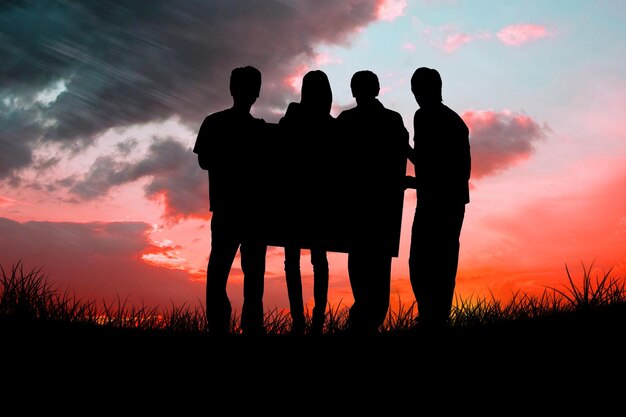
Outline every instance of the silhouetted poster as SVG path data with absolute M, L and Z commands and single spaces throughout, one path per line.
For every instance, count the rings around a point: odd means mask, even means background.
M 350 142 L 339 136 L 314 139 L 326 141 L 325 151 L 308 156 L 306 145 L 294 147 L 292 142 L 280 125 L 268 123 L 265 140 L 266 145 L 264 155 L 258 155 L 265 161 L 264 168 L 259 174 L 264 179 L 255 183 L 264 183 L 264 198 L 260 202 L 259 217 L 261 239 L 270 246 L 283 246 L 290 244 L 309 249 L 318 248 L 336 252 L 348 252 L 356 245 L 362 245 L 365 240 L 381 244 L 381 249 L 393 256 L 398 256 L 404 196 L 404 187 L 400 181 L 391 190 L 377 182 L 359 183 L 364 176 L 356 170 L 350 160 L 358 158 L 359 153 L 352 150 Z M 406 166 L 406 159 L 401 159 L 402 174 L 403 179 Z M 312 181 L 310 170 L 316 173 Z M 384 206 L 385 210 L 381 212 L 379 206 Z

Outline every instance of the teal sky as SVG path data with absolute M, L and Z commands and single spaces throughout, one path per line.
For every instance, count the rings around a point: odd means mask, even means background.
M 444 81 L 444 102 L 457 109 L 509 109 L 548 119 L 560 117 L 565 106 L 584 101 L 585 87 L 603 82 L 623 82 L 626 71 L 626 55 L 622 53 L 626 38 L 623 26 L 626 15 L 626 5 L 617 1 L 516 1 L 506 2 L 477 0 L 476 1 L 409 1 L 403 15 L 391 21 L 379 21 L 371 25 L 346 46 L 320 47 L 319 52 L 330 57 L 332 63 L 322 66 L 331 79 L 337 102 L 345 105 L 352 101 L 348 83 L 352 73 L 360 69 L 371 69 L 379 75 L 382 87 L 390 90 L 380 97 L 384 103 L 402 113 L 409 128 L 416 105 L 410 95 L 409 79 L 415 67 L 426 66 L 438 69 Z M 550 35 L 516 47 L 506 45 L 498 40 L 497 33 L 506 26 L 525 23 L 544 26 Z M 460 33 L 472 36 L 483 35 L 489 38 L 469 41 L 450 53 L 441 48 L 448 34 Z

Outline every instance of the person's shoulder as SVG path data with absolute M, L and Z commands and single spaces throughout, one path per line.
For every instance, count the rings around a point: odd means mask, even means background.
M 467 129 L 467 126 L 465 122 L 460 115 L 456 111 L 445 105 L 442 106 L 444 107 L 446 114 L 446 116 L 457 124 L 458 126 L 459 127 L 463 129 Z
M 448 106 L 442 103 L 441 108 L 451 117 L 460 117 L 457 112 Z
M 425 110 L 422 108 L 420 107 L 416 109 L 414 113 L 414 118 L 418 118 L 426 116 L 425 115 Z
M 404 122 L 402 117 L 400 113 L 394 110 L 384 107 L 384 113 L 388 120 L 394 123 L 404 125 Z
M 203 120 L 203 124 L 216 124 L 224 121 L 229 119 L 231 116 L 231 109 L 226 109 L 218 111 L 217 111 L 207 115 Z
M 339 120 L 340 120 L 354 116 L 357 112 L 357 108 L 356 106 L 344 110 L 340 112 L 336 119 Z
M 297 102 L 290 102 L 287 108 L 285 115 L 293 115 L 291 114 L 298 113 L 301 109 L 301 104 Z
M 214 112 L 205 117 L 208 119 L 217 119 L 224 118 L 232 116 L 233 112 L 233 108 L 227 108 L 222 110 Z
M 290 122 L 295 118 L 299 116 L 300 110 L 300 103 L 294 102 L 290 102 L 285 113 L 280 119 L 278 123 L 282 125 L 286 124 Z
M 460 115 L 454 110 L 448 106 L 442 103 L 441 108 L 443 113 L 448 117 L 456 119 L 461 119 Z
M 384 112 L 391 118 L 399 118 L 401 119 L 402 117 L 400 113 L 394 110 L 384 107 Z
M 267 123 L 265 119 L 258 117 L 256 117 L 252 116 L 252 120 L 255 124 L 262 125 L 266 125 Z

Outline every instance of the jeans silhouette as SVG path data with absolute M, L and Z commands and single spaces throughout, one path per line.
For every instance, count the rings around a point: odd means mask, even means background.
M 365 249 L 351 252 L 348 259 L 348 266 L 350 282 L 355 300 L 350 309 L 349 318 L 349 331 L 358 334 L 373 334 L 377 333 L 379 326 L 383 323 L 389 307 L 390 291 L 390 280 L 392 256 L 380 256 L 378 252 Z
M 296 246 L 285 246 L 285 273 L 292 320 L 292 332 L 300 334 L 304 332 L 305 319 L 304 314 L 304 306 L 302 294 L 302 285 L 300 263 L 300 259 L 301 249 Z M 329 278 L 329 269 L 326 251 L 315 249 L 311 249 L 311 262 L 313 266 L 314 276 L 314 305 L 311 330 L 313 334 L 321 334 L 323 329 L 327 301 L 327 297 Z
M 412 229 L 409 263 L 410 279 L 418 307 L 419 313 L 419 324 L 423 326 L 442 326 L 448 324 L 452 305 L 459 257 L 460 244 L 459 239 L 465 212 L 465 204 L 446 206 L 425 207 L 418 202 Z
M 232 309 L 226 290 L 228 278 L 233 261 L 239 249 L 241 253 L 241 266 L 244 276 L 244 299 L 241 318 L 241 329 L 248 334 L 264 334 L 263 317 L 263 300 L 266 245 L 251 241 L 242 237 L 242 222 L 240 216 L 230 216 L 225 213 L 214 212 L 211 224 L 212 239 L 211 248 L 207 270 L 207 318 L 210 331 L 212 335 L 225 335 L 229 332 Z

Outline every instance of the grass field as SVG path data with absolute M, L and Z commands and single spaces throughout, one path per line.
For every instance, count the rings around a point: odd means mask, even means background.
M 130 334 L 172 335 L 198 337 L 206 336 L 206 321 L 204 309 L 173 305 L 168 307 L 128 305 L 121 297 L 110 303 L 79 299 L 72 292 L 58 290 L 41 269 L 24 270 L 22 262 L 17 262 L 9 268 L 0 267 L 0 317 L 4 326 L 15 328 L 43 327 L 75 329 L 86 332 L 124 332 Z M 497 329 L 546 326 L 550 323 L 564 327 L 582 326 L 587 320 L 602 320 L 594 324 L 603 327 L 620 320 L 619 314 L 626 307 L 626 281 L 624 277 L 614 277 L 610 269 L 599 275 L 592 275 L 593 264 L 587 267 L 582 263 L 580 278 L 575 277 L 567 266 L 565 270 L 569 285 L 562 288 L 548 288 L 539 296 L 518 292 L 506 303 L 494 298 L 456 298 L 451 315 L 451 326 L 447 333 L 483 332 L 489 329 Z M 409 337 L 420 332 L 414 327 L 418 314 L 417 305 L 399 303 L 400 307 L 395 310 L 390 310 L 381 331 L 381 336 L 400 336 Z M 323 337 L 340 336 L 345 328 L 349 305 L 329 306 Z M 288 312 L 275 309 L 266 312 L 265 321 L 268 336 L 288 336 L 290 328 L 290 318 Z M 240 334 L 238 317 L 234 315 L 231 325 L 231 333 L 236 336 Z
M 202 333 L 207 328 L 204 307 L 192 308 L 186 305 L 165 307 L 128 305 L 126 301 L 120 298 L 110 303 L 81 299 L 69 291 L 61 291 L 50 282 L 42 269 L 25 270 L 20 260 L 9 268 L 0 267 L 0 317 L 7 320 L 55 322 L 96 326 L 101 328 L 130 329 L 137 331 L 159 331 L 171 333 Z M 600 275 L 592 276 L 593 263 L 587 268 L 583 263 L 581 277 L 577 280 L 566 265 L 566 271 L 569 286 L 561 288 L 548 287 L 540 296 L 516 292 L 506 304 L 493 297 L 464 299 L 456 297 L 451 314 L 451 325 L 454 329 L 549 318 L 560 316 L 597 312 L 609 307 L 616 307 L 626 303 L 626 277 L 614 277 L 609 269 Z M 418 315 L 416 303 L 404 304 L 399 300 L 399 309 L 390 311 L 381 330 L 381 334 L 400 334 L 412 330 Z M 274 309 L 266 312 L 265 323 L 268 335 L 273 336 L 287 335 L 291 326 L 288 312 Z M 324 335 L 339 334 L 346 326 L 348 305 L 329 306 Z M 238 316 L 234 314 L 231 325 L 231 332 L 234 336 L 240 333 Z
M 566 269 L 569 285 L 561 289 L 549 288 L 539 297 L 519 292 L 506 304 L 494 298 L 456 299 L 450 328 L 435 333 L 413 327 L 417 310 L 412 303 L 389 313 L 379 337 L 351 337 L 341 334 L 346 322 L 347 306 L 329 308 L 325 331 L 322 337 L 289 337 L 289 315 L 274 309 L 265 315 L 268 337 L 248 337 L 238 334 L 238 319 L 233 318 L 233 337 L 212 339 L 205 330 L 204 311 L 183 306 L 165 308 L 126 305 L 123 300 L 99 305 L 93 300 L 80 300 L 70 293 L 57 291 L 41 269 L 24 270 L 20 262 L 0 271 L 0 364 L 4 380 L 18 396 L 23 387 L 69 392 L 70 388 L 97 397 L 103 386 L 134 400 L 133 389 L 159 402 L 158 392 L 178 392 L 184 399 L 191 380 L 199 381 L 195 388 L 219 384 L 225 397 L 244 389 L 269 398 L 289 392 L 305 401 L 316 401 L 306 395 L 316 391 L 333 398 L 335 392 L 357 387 L 379 398 L 402 402 L 414 397 L 428 400 L 428 395 L 416 393 L 414 383 L 433 391 L 474 393 L 476 399 L 492 405 L 503 401 L 527 404 L 528 409 L 550 405 L 560 411 L 563 404 L 553 390 L 567 388 L 569 395 L 592 390 L 600 395 L 618 395 L 623 388 L 626 317 L 625 278 L 612 276 L 611 271 L 592 277 L 592 266 L 583 267 L 579 278 Z M 368 396 L 356 400 L 365 405 Z M 564 402 L 571 405 L 577 402 L 572 398 Z M 602 400 L 587 397 L 587 402 Z M 350 404 L 349 396 L 341 400 Z

